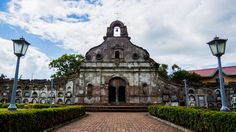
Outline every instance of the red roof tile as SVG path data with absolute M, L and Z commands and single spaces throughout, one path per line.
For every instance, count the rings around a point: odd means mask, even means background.
M 229 76 L 232 75 L 236 75 L 236 66 L 231 66 L 229 67 L 223 67 L 223 73 Z
M 202 77 L 213 77 L 218 70 L 218 68 L 209 68 L 211 69 L 206 69 L 194 70 L 190 70 L 189 72 L 198 74 Z M 231 66 L 227 67 L 223 67 L 222 70 L 223 68 L 223 73 L 228 76 L 236 75 L 236 66 Z
M 210 69 L 206 69 L 196 70 L 192 70 L 188 72 L 199 74 L 201 77 L 211 77 L 215 74 L 217 69 L 216 68 L 212 68 Z

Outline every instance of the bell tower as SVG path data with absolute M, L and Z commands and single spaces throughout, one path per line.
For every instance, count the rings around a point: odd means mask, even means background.
M 104 40 L 105 40 L 109 37 L 125 37 L 129 39 L 131 38 L 128 36 L 127 28 L 121 21 L 117 20 L 115 21 L 113 21 L 107 29 L 107 32 L 105 37 L 104 35 Z

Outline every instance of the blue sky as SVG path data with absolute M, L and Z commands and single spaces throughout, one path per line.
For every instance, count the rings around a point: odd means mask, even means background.
M 222 62 L 223 66 L 229 66 L 236 65 L 235 58 L 236 55 L 234 43 L 236 43 L 236 9 L 234 6 L 236 3 L 234 0 L 218 0 L 217 2 L 213 0 L 182 0 L 181 2 L 170 0 L 104 0 L 50 0 L 43 2 L 40 0 L 1 0 L 0 5 L 0 53 L 0 72 L 11 78 L 13 77 L 16 57 L 12 54 L 12 44 L 11 39 L 16 39 L 22 36 L 31 43 L 29 50 L 26 55 L 21 61 L 20 72 L 23 78 L 49 78 L 53 71 L 48 68 L 48 63 L 52 60 L 66 53 L 79 53 L 84 55 L 89 49 L 103 42 L 103 37 L 106 33 L 106 29 L 112 21 L 118 19 L 125 23 L 128 29 L 129 36 L 131 37 L 131 42 L 146 49 L 154 60 L 159 63 L 164 63 L 170 66 L 176 64 L 185 69 L 199 69 L 213 67 L 217 66 L 216 58 L 212 56 L 206 43 L 211 40 L 216 34 L 221 38 L 228 38 L 226 53 L 222 58 Z
M 51 58 L 56 58 L 66 53 L 74 53 L 70 50 L 67 50 L 61 47 L 60 47 L 56 45 L 61 45 L 61 42 L 53 42 L 49 40 L 45 39 L 43 39 L 39 36 L 35 34 L 30 33 L 23 29 L 18 26 L 11 25 L 7 23 L 1 22 L 0 25 L 0 36 L 4 39 L 10 40 L 12 39 L 16 39 L 22 36 L 28 40 L 32 45 L 36 47 L 41 51 L 45 53 Z M 10 1 L 8 0 L 1 0 L 0 5 L 0 11 L 7 12 L 7 3 Z M 71 17 L 77 18 L 79 16 L 74 15 L 74 16 L 72 15 Z M 86 20 L 86 18 L 83 19 Z M 81 17 L 80 19 L 82 19 Z
M 74 53 L 70 50 L 67 50 L 55 45 L 60 45 L 60 42 L 54 43 L 56 42 L 52 42 L 49 40 L 42 39 L 38 36 L 33 34 L 28 33 L 22 29 L 18 27 L 12 26 L 8 24 L 1 23 L 0 26 L 0 32 L 0 36 L 4 39 L 10 40 L 13 39 L 18 39 L 22 36 L 27 39 L 27 41 L 31 43 L 32 46 L 37 47 L 40 51 L 45 53 L 51 58 L 56 58 L 62 55 L 62 54 L 69 53 Z

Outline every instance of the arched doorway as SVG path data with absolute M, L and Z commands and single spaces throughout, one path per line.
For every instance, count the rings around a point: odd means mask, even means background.
M 125 103 L 126 101 L 126 81 L 119 77 L 116 77 L 112 78 L 109 82 L 109 96 L 108 94 L 109 98 L 109 103 L 114 103 L 118 104 L 121 103 Z

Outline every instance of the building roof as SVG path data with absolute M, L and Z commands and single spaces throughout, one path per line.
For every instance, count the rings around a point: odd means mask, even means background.
M 207 69 L 194 70 L 190 70 L 189 72 L 198 74 L 202 77 L 212 77 L 217 73 L 218 69 L 219 68 L 211 68 Z M 223 72 L 224 75 L 229 76 L 235 76 L 236 74 L 236 66 L 230 66 L 228 67 L 224 67 L 222 68 Z
M 236 66 L 231 66 L 229 67 L 223 67 L 223 73 L 229 76 L 232 75 L 236 75 Z

